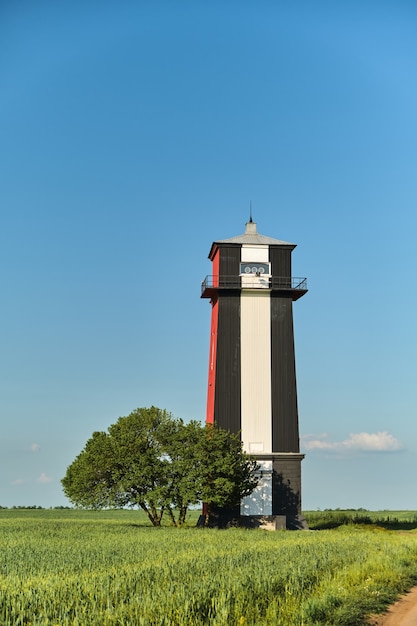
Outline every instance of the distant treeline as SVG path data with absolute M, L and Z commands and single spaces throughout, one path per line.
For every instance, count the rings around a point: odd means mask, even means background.
M 44 507 L 38 505 L 26 506 L 15 506 L 9 507 L 1 506 L 0 504 L 0 509 L 5 510 L 29 510 L 27 509 L 36 510 L 64 510 L 71 509 L 74 507 L 66 506 Z
M 342 509 L 338 508 L 313 511 L 305 511 L 304 515 L 311 530 L 322 530 L 335 528 L 347 525 L 364 525 L 396 530 L 409 530 L 417 528 L 417 511 L 393 511 L 389 510 L 377 511 L 370 511 L 364 508 L 356 509 Z

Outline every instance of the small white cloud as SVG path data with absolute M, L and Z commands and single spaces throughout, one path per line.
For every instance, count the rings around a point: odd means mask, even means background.
M 370 452 L 392 452 L 405 449 L 400 441 L 386 431 L 374 433 L 351 433 L 347 439 L 339 442 L 328 441 L 328 434 L 314 435 L 307 435 L 302 438 L 303 447 L 307 450 L 321 450 L 339 452 L 353 451 Z
M 403 449 L 403 447 L 399 440 L 386 431 L 375 433 L 368 433 L 364 432 L 356 434 L 351 433 L 348 439 L 343 442 L 343 444 L 346 448 L 367 451 L 397 451 Z
M 17 479 L 12 480 L 12 485 L 20 485 L 25 483 L 26 482 L 22 479 L 19 478 Z
M 40 445 L 36 443 L 32 443 L 30 447 L 30 450 L 33 452 L 37 452 L 39 451 L 41 447 Z
M 329 449 L 334 449 L 335 444 L 327 440 L 328 434 L 326 433 L 315 435 L 306 435 L 301 438 L 302 443 L 303 447 L 309 450 L 320 449 L 320 450 Z
M 38 476 L 37 482 L 42 483 L 48 483 L 53 481 L 54 480 L 45 473 L 43 471 L 39 477 Z

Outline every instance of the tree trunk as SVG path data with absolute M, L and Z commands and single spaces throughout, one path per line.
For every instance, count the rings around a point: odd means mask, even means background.
M 171 520 L 172 524 L 176 527 L 178 525 L 175 518 L 174 514 L 170 506 L 168 506 L 168 514 Z
M 206 503 L 205 522 L 205 526 L 208 527 L 209 525 L 209 521 L 211 514 L 211 503 Z
M 158 527 L 161 525 L 161 521 L 163 510 L 162 510 L 160 515 L 159 516 L 154 506 L 153 508 L 152 506 L 150 511 L 145 502 L 140 502 L 139 505 L 146 514 L 151 522 L 153 526 Z
M 178 525 L 181 526 L 185 523 L 185 521 L 188 509 L 188 506 L 181 506 L 180 509 Z
M 150 506 L 154 520 L 154 526 L 161 526 L 161 522 L 164 510 L 164 507 L 161 507 L 159 512 L 155 505 L 152 503 L 150 503 Z

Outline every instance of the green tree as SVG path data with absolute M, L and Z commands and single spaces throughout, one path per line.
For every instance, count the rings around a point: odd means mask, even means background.
M 167 450 L 172 463 L 170 467 L 171 477 L 170 493 L 172 502 L 179 512 L 179 524 L 183 523 L 189 506 L 204 501 L 207 505 L 207 520 L 213 507 L 232 507 L 238 505 L 242 498 L 252 493 L 258 482 L 256 462 L 243 451 L 242 443 L 239 436 L 212 426 L 203 426 L 194 420 L 185 425 L 179 420 L 170 435 Z
M 117 486 L 112 476 L 112 443 L 108 434 L 104 432 L 94 432 L 92 436 L 87 442 L 84 449 L 67 469 L 66 475 L 62 481 L 64 492 L 72 502 L 81 507 L 98 509 L 115 505 L 117 496 Z
M 65 494 L 75 505 L 90 508 L 137 506 L 143 509 L 154 526 L 159 526 L 165 510 L 174 525 L 183 525 L 189 507 L 203 501 L 219 506 L 237 505 L 241 498 L 252 492 L 258 482 L 255 476 L 256 463 L 244 453 L 239 437 L 213 427 L 203 426 L 194 420 L 186 424 L 181 419 L 174 419 L 169 412 L 154 407 L 137 409 L 126 417 L 122 417 L 105 432 L 95 432 L 87 442 L 85 448 L 68 468 L 62 483 Z
M 200 500 L 207 503 L 207 521 L 213 507 L 233 507 L 239 504 L 242 498 L 251 494 L 258 484 L 259 478 L 257 474 L 258 466 L 255 460 L 246 454 L 243 450 L 243 445 L 239 436 L 221 429 L 206 426 L 200 443 L 200 447 L 202 460 L 200 472 L 200 480 L 201 490 L 199 494 Z

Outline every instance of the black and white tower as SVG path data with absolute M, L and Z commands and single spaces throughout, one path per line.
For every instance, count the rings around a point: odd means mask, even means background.
M 212 265 L 212 275 L 206 277 L 202 285 L 202 297 L 210 299 L 212 307 L 206 422 L 234 432 L 240 432 L 245 451 L 257 458 L 261 474 L 257 489 L 240 503 L 240 516 L 256 517 L 286 516 L 287 527 L 298 527 L 301 522 L 301 462 L 305 455 L 300 455 L 292 304 L 307 292 L 306 278 L 293 278 L 291 274 L 291 254 L 296 245 L 259 234 L 251 218 L 243 235 L 213 242 L 209 255 Z

